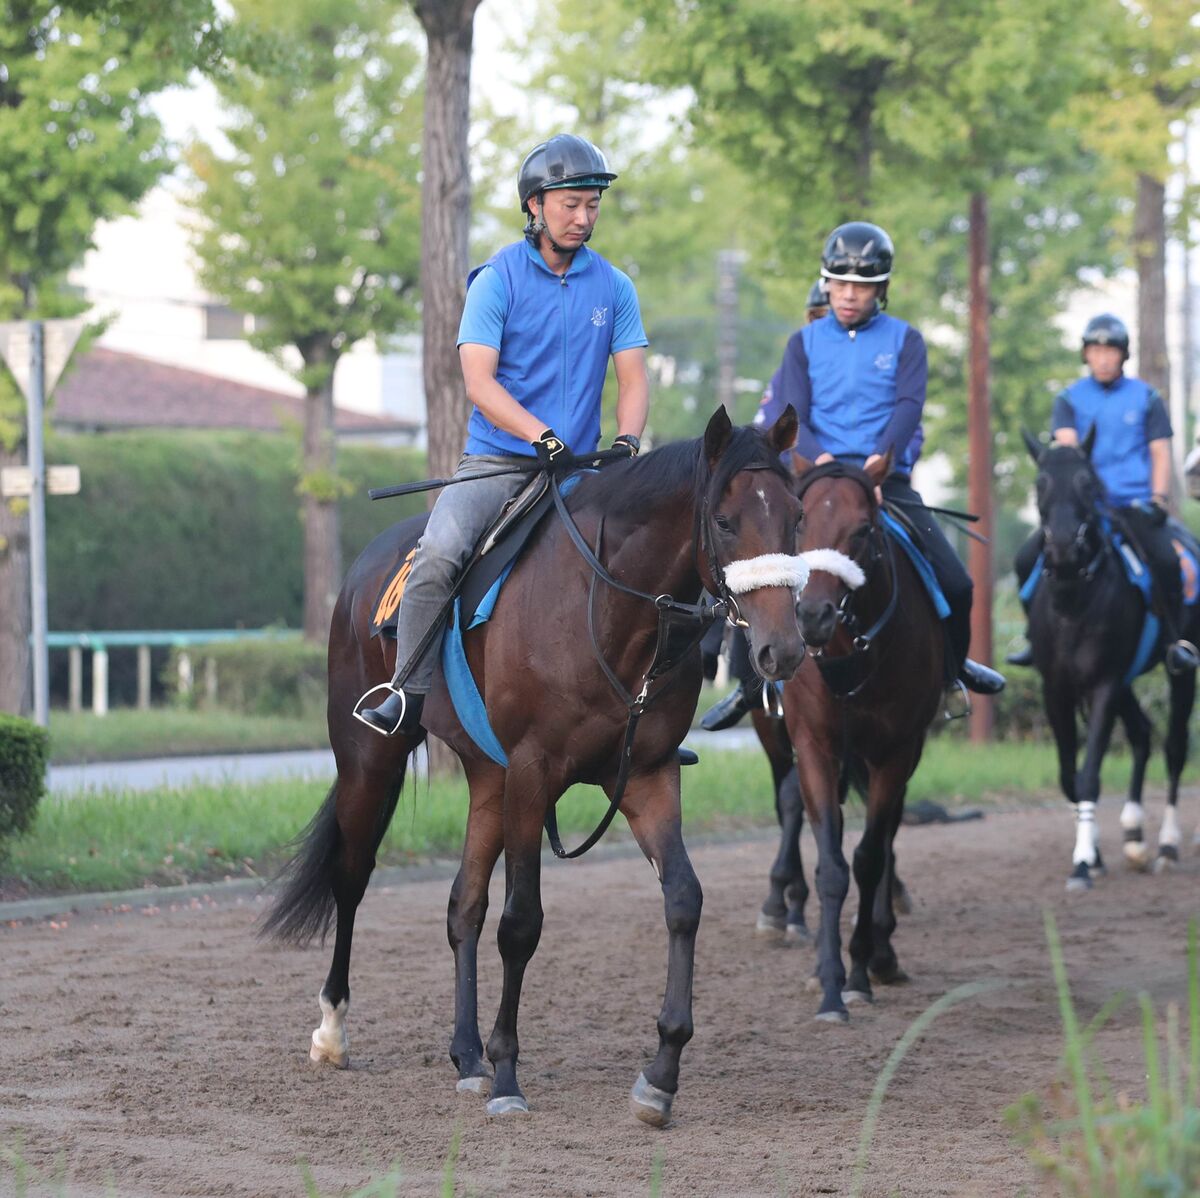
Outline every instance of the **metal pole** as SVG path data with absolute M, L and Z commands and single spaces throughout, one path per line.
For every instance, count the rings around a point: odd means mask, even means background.
M 989 267 L 987 195 L 977 191 L 970 196 L 969 237 L 969 304 L 970 314 L 968 424 L 969 454 L 968 507 L 980 517 L 980 531 L 988 538 L 993 537 L 989 359 Z M 975 586 L 971 622 L 971 656 L 990 666 L 993 657 L 992 632 L 993 567 L 991 542 L 970 541 L 969 568 Z M 991 739 L 994 716 L 991 697 L 973 696 L 969 739 L 978 744 Z
M 48 674 L 45 503 L 45 469 L 43 439 L 44 388 L 45 381 L 44 322 L 34 320 L 30 325 L 31 341 L 30 381 L 27 409 L 28 418 L 27 433 L 28 463 L 32 478 L 29 515 L 33 686 L 35 722 L 43 727 L 48 725 Z

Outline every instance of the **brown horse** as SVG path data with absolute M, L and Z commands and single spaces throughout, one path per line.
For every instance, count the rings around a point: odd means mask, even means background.
M 669 942 L 666 992 L 658 1023 L 660 1050 L 635 1083 L 631 1100 L 636 1117 L 655 1125 L 666 1124 L 677 1088 L 680 1054 L 692 1035 L 693 952 L 703 896 L 682 841 L 678 747 L 689 727 L 702 679 L 698 648 L 693 645 L 673 671 L 648 683 L 664 597 L 695 603 L 704 587 L 722 598 L 724 611 L 747 622 L 756 666 L 767 678 L 788 678 L 804 657 L 794 606 L 795 545 L 800 506 L 778 455 L 795 437 L 796 417 L 790 408 L 767 434 L 732 427 L 723 407 L 712 417 L 702 440 L 672 444 L 583 479 L 566 502 L 575 526 L 609 571 L 603 579 L 559 518 L 543 521 L 501 592 L 491 620 L 465 636 L 467 658 L 508 765 L 502 767 L 475 745 L 455 716 L 440 670 L 424 710 L 424 725 L 460 756 L 471 791 L 465 845 L 448 906 L 448 934 L 456 968 L 455 1025 L 449 1049 L 461 1090 L 490 1090 L 489 1114 L 528 1110 L 517 1080 L 517 1015 L 524 971 L 537 946 L 542 924 L 540 885 L 543 826 L 559 797 L 574 783 L 598 784 L 613 798 L 632 708 L 629 696 L 642 690 L 645 707 L 633 743 L 620 810 L 661 881 Z M 343 1066 L 347 1063 L 348 970 L 353 923 L 418 737 L 383 739 L 352 717 L 357 696 L 393 675 L 394 645 L 370 636 L 372 602 L 398 559 L 401 539 L 394 529 L 375 539 L 349 572 L 334 612 L 329 649 L 329 731 L 337 762 L 338 778 L 307 831 L 264 931 L 295 942 L 326 931 L 336 910 L 336 938 L 331 967 L 321 992 L 322 1025 L 312 1034 L 311 1058 Z M 502 999 L 486 1054 L 492 1068 L 490 1084 L 478 1027 L 476 980 L 477 945 L 488 903 L 488 881 L 503 849 L 507 895 L 497 934 L 503 969 Z
M 905 979 L 890 940 L 895 929 L 893 841 L 901 821 L 906 787 L 919 762 L 929 725 L 936 714 L 943 689 L 944 635 L 928 592 L 909 559 L 885 530 L 875 494 L 890 469 L 890 454 L 865 471 L 836 461 L 818 466 L 796 457 L 797 491 L 805 510 L 799 543 L 812 572 L 797 607 L 800 627 L 812 653 L 783 691 L 785 720 L 795 754 L 799 786 L 818 846 L 816 887 L 821 909 L 817 972 L 823 995 L 817 1019 L 846 1022 L 846 1001 L 872 1001 L 870 975 L 883 984 Z M 839 919 L 849 885 L 849 872 L 842 848 L 842 803 L 851 783 L 865 795 L 867 823 L 853 860 L 860 898 L 855 928 L 850 943 L 851 971 L 848 985 L 841 953 Z

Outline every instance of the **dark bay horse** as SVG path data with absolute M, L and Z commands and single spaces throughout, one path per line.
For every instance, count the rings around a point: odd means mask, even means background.
M 566 501 L 578 530 L 616 581 L 643 594 L 629 594 L 598 578 L 560 520 L 551 516 L 540 526 L 502 590 L 490 621 L 465 635 L 466 653 L 508 767 L 485 755 L 461 728 L 439 670 L 423 713 L 426 728 L 451 746 L 462 762 L 471 792 L 462 862 L 450 894 L 447 929 L 456 969 L 454 1033 L 449 1046 L 461 1090 L 490 1091 L 489 1114 L 528 1110 L 517 1080 L 517 1014 L 524 972 L 538 944 L 542 923 L 540 883 L 543 823 L 560 796 L 574 783 L 598 784 L 612 796 L 631 710 L 612 680 L 634 695 L 642 688 L 655 652 L 659 622 L 657 596 L 695 603 L 705 587 L 747 624 L 756 666 L 768 678 L 789 678 L 805 654 L 795 615 L 796 532 L 801 510 L 778 454 L 795 439 L 796 417 L 790 407 L 767 434 L 732 427 L 723 407 L 712 417 L 702 439 L 670 445 L 583 479 Z M 308 829 L 264 930 L 290 942 L 326 932 L 336 913 L 336 939 L 330 970 L 319 997 L 323 1020 L 311 1039 L 313 1060 L 347 1064 L 348 969 L 354 918 L 400 792 L 408 758 L 423 737 L 383 739 L 351 716 L 358 695 L 393 676 L 394 643 L 371 638 L 371 606 L 399 552 L 395 528 L 375 539 L 349 572 L 334 612 L 329 647 L 329 727 L 338 779 Z M 681 1052 L 692 1035 L 692 975 L 702 893 L 682 840 L 678 747 L 689 727 L 701 681 L 700 651 L 693 647 L 676 669 L 652 684 L 632 747 L 632 762 L 620 809 L 661 882 L 668 935 L 668 968 L 657 1055 L 639 1077 L 630 1098 L 635 1116 L 656 1126 L 666 1124 L 677 1088 Z M 504 980 L 498 1015 L 484 1055 L 477 1019 L 477 946 L 488 903 L 488 882 L 501 851 L 505 854 L 505 902 L 497 930 Z
M 817 975 L 822 992 L 818 1020 L 847 1021 L 846 1002 L 872 1000 L 871 977 L 883 985 L 905 980 L 891 941 L 896 924 L 893 903 L 895 872 L 893 841 L 901 821 L 907 784 L 920 760 L 929 726 L 939 709 L 944 687 L 944 633 L 928 593 L 910 560 L 885 531 L 875 493 L 890 469 L 890 454 L 864 471 L 836 461 L 818 466 L 796 457 L 796 489 L 804 508 L 799 547 L 812 572 L 797 606 L 800 628 L 812 652 L 783 691 L 786 726 L 795 754 L 798 785 L 818 846 L 816 889 L 820 905 Z M 851 970 L 848 983 L 842 959 L 839 923 L 850 874 L 843 852 L 843 802 L 851 784 L 865 795 L 866 825 L 852 862 L 860 896 L 856 924 L 850 943 Z
M 1061 790 L 1076 809 L 1076 838 L 1067 890 L 1087 890 L 1104 868 L 1095 822 L 1103 759 L 1117 718 L 1123 723 L 1131 749 L 1132 769 L 1127 800 L 1121 814 L 1127 860 L 1139 869 L 1150 862 L 1143 838 L 1142 788 L 1151 745 L 1151 726 L 1130 685 L 1148 612 L 1142 592 L 1129 576 L 1101 510 L 1103 487 L 1091 463 L 1094 428 L 1079 446 L 1042 445 L 1024 430 L 1026 446 L 1037 465 L 1037 502 L 1043 537 L 1043 576 L 1030 601 L 1029 629 L 1034 665 L 1042 676 L 1045 707 L 1057 746 Z M 1178 860 L 1180 836 L 1176 813 L 1179 783 L 1188 754 L 1188 724 L 1195 697 L 1195 673 L 1187 671 L 1169 676 L 1169 716 L 1165 750 L 1168 778 L 1168 804 L 1160 834 L 1158 869 Z M 1191 609 L 1181 633 L 1193 641 L 1200 630 L 1195 608 Z M 1082 765 L 1078 760 L 1079 717 L 1086 730 Z M 1163 660 L 1161 633 L 1146 664 Z

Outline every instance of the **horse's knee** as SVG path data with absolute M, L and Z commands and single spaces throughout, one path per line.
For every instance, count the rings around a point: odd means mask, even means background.
M 818 894 L 825 900 L 844 900 L 849 890 L 850 875 L 848 867 L 843 863 L 835 863 L 829 860 L 822 860 L 817 868 L 816 885 Z
M 698 928 L 703 902 L 703 892 L 698 879 L 690 867 L 670 884 L 664 884 L 664 904 L 667 929 L 671 936 L 683 936 L 694 935 Z
M 539 942 L 543 921 L 542 907 L 538 904 L 516 907 L 512 905 L 507 907 L 499 922 L 497 941 L 500 953 L 507 960 L 529 961 L 535 951 Z
M 464 894 L 457 883 L 451 892 L 447 916 L 447 928 L 449 943 L 454 947 L 471 937 L 478 935 L 486 914 L 488 903 L 486 890 L 476 894 Z

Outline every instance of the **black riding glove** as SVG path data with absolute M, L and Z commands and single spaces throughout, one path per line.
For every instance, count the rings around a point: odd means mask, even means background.
M 615 451 L 626 451 L 629 457 L 636 457 L 640 449 L 640 440 L 632 434 L 624 434 L 617 437 L 612 444 L 611 449 Z
M 542 469 L 559 474 L 567 472 L 574 464 L 574 456 L 563 441 L 548 427 L 531 443 Z
M 1166 522 L 1168 513 L 1165 505 L 1155 501 L 1149 502 L 1138 500 L 1133 505 L 1145 518 L 1152 527 L 1160 527 Z

